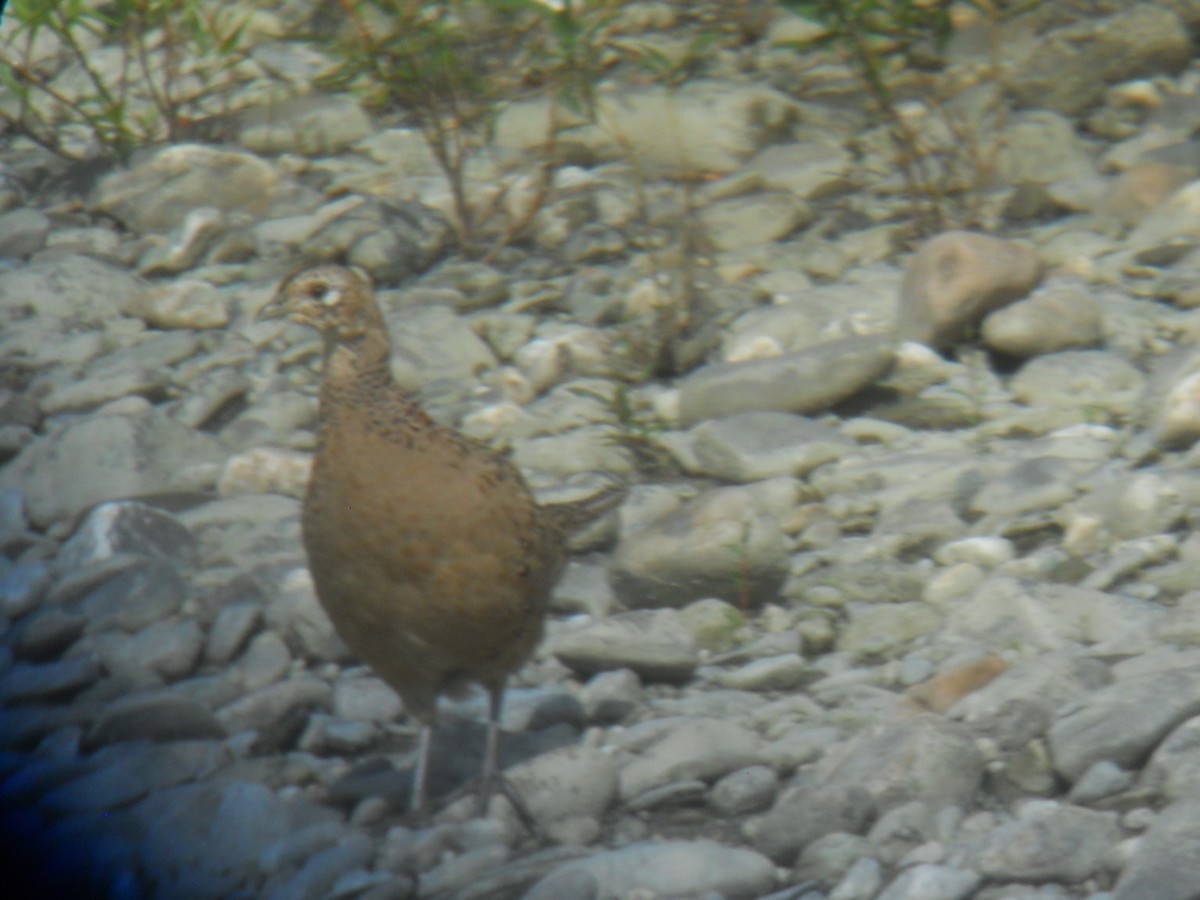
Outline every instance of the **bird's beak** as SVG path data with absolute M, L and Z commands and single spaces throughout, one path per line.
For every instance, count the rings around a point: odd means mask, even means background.
M 287 299 L 282 293 L 277 293 L 255 314 L 255 322 L 286 318 L 291 312 L 288 306 Z

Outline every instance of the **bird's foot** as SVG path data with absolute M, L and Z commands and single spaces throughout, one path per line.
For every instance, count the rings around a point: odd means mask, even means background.
M 456 790 L 447 799 L 447 806 L 473 793 L 476 798 L 475 814 L 479 817 L 487 817 L 490 800 L 497 795 L 503 796 L 509 803 L 526 832 L 532 835 L 537 835 L 537 821 L 518 791 L 502 773 L 497 772 L 490 776 L 482 776 L 467 783 Z

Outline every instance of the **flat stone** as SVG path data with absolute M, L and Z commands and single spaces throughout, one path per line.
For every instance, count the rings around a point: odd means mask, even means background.
M 747 826 L 747 835 L 756 848 L 777 862 L 789 865 L 796 861 L 798 854 L 824 837 L 840 833 L 851 835 L 864 833 L 878 810 L 870 793 L 861 785 L 839 781 L 825 784 L 815 783 L 796 785 L 785 790 L 765 816 Z
M 625 765 L 620 774 L 620 792 L 623 799 L 631 799 L 652 788 L 678 781 L 697 780 L 711 781 L 731 771 L 765 763 L 768 759 L 759 737 L 736 723 L 716 719 L 694 718 L 671 720 L 672 727 L 664 731 L 653 743 L 637 748 L 638 757 Z
M 780 476 L 802 476 L 812 469 L 838 458 L 854 445 L 831 426 L 787 413 L 759 411 L 734 414 L 701 423 L 689 433 L 697 473 L 735 482 L 749 482 Z
M 696 647 L 687 631 L 670 612 L 635 611 L 615 615 L 608 618 L 566 627 L 550 636 L 544 644 L 544 651 L 556 657 L 571 669 L 585 676 L 612 670 L 629 669 L 646 681 L 684 682 L 690 678 L 699 661 Z
M 1090 693 L 1072 708 L 1059 714 L 1047 733 L 1047 737 L 1055 769 L 1070 781 L 1076 780 L 1095 762 L 1108 759 L 1126 768 L 1138 765 L 1166 735 L 1186 720 L 1200 713 L 1200 671 L 1183 669 L 1148 673 L 1127 678 Z
M 160 559 L 184 565 L 196 562 L 197 544 L 190 531 L 173 515 L 136 500 L 114 500 L 92 509 L 59 552 L 58 565 L 61 570 L 80 569 L 122 553 L 131 553 L 147 559 Z
M 621 849 L 597 853 L 580 861 L 566 863 L 545 879 L 561 886 L 566 873 L 582 872 L 591 876 L 596 892 L 580 896 L 628 896 L 639 889 L 659 896 L 691 896 L 711 891 L 731 900 L 751 900 L 764 895 L 775 886 L 774 867 L 764 856 L 746 849 L 727 847 L 710 840 L 637 843 Z
M 978 873 L 964 869 L 940 865 L 920 864 L 905 870 L 878 896 L 876 900 L 967 900 L 982 880 Z
M 102 501 L 172 490 L 185 491 L 210 485 L 214 474 L 205 468 L 222 456 L 213 439 L 176 422 L 153 408 L 139 415 L 102 415 L 69 422 L 29 445 L 0 471 L 0 486 L 20 488 L 24 494 L 32 522 L 43 527 L 58 520 L 71 517 Z
M 124 741 L 146 740 L 153 742 L 166 742 L 197 739 L 222 739 L 226 737 L 226 730 L 207 706 L 195 700 L 169 693 L 124 698 L 106 707 L 89 730 L 83 743 L 86 750 Z
M 79 813 L 99 814 L 134 802 L 150 793 L 210 774 L 227 761 L 227 751 L 218 741 L 177 741 L 163 745 L 125 744 L 112 746 L 98 753 L 95 762 L 101 764 L 93 772 L 65 784 L 43 796 L 41 806 L 54 814 Z
M 233 603 L 221 609 L 209 630 L 204 649 L 204 657 L 206 661 L 216 664 L 228 663 L 239 652 L 251 635 L 261 619 L 261 609 L 258 603 L 251 602 Z
M 218 720 L 228 733 L 233 734 L 255 729 L 263 746 L 269 748 L 284 742 L 294 731 L 298 732 L 303 723 L 303 718 L 314 709 L 328 706 L 331 694 L 329 684 L 310 676 L 281 682 L 248 694 L 218 710 L 216 714 Z
M 99 180 L 90 202 L 93 209 L 112 215 L 136 233 L 164 233 L 181 226 L 189 213 L 200 207 L 211 207 L 224 212 L 240 211 L 254 215 L 263 215 L 283 189 L 282 177 L 270 163 L 252 154 L 232 149 L 185 143 L 168 145 L 141 159 L 137 165 L 115 171 Z
M 78 602 L 78 611 L 88 618 L 88 634 L 115 628 L 130 632 L 139 631 L 176 613 L 182 604 L 187 593 L 187 583 L 172 564 L 159 561 L 124 569 L 84 595 Z
M 612 755 L 599 749 L 582 747 L 567 747 L 544 754 L 506 770 L 506 776 L 515 787 L 534 817 L 542 826 L 571 817 L 581 816 L 599 819 L 618 796 L 618 763 Z
M 710 364 L 685 377 L 680 383 L 680 415 L 685 424 L 754 410 L 805 413 L 821 412 L 865 388 L 884 375 L 895 361 L 891 338 L 854 336 L 818 345 L 809 349 L 746 362 Z
M 89 655 L 43 664 L 17 664 L 8 670 L 0 681 L 0 697 L 7 703 L 38 701 L 62 700 L 75 694 L 94 683 L 101 676 L 101 668 L 97 658 Z
M 699 599 L 717 597 L 742 606 L 757 606 L 775 599 L 788 571 L 788 551 L 778 519 L 750 488 L 716 488 L 638 527 L 624 528 L 610 563 L 610 581 L 618 598 L 629 607 L 683 606 Z
M 1006 823 L 989 833 L 975 863 L 981 875 L 999 880 L 1078 883 L 1094 875 L 1110 850 L 1122 836 L 1115 815 L 1049 801 L 1034 800 L 1023 805 L 1014 821 Z
M 1174 802 L 1160 812 L 1142 838 L 1132 858 L 1121 874 L 1113 890 L 1113 900 L 1142 900 L 1147 897 L 1156 900 L 1196 900 L 1200 883 L 1200 798 L 1192 796 Z

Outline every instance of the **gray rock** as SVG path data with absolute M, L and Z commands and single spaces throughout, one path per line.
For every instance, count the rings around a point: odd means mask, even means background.
M 585 872 L 595 880 L 576 889 L 585 891 L 594 884 L 594 897 L 627 896 L 640 890 L 661 896 L 690 896 L 712 891 L 729 900 L 749 900 L 763 895 L 775 885 L 774 867 L 765 857 L 746 849 L 727 847 L 710 840 L 641 842 L 618 850 L 601 852 L 579 861 L 566 863 L 544 880 L 557 879 L 554 884 L 561 885 L 567 872 Z M 544 891 L 539 895 L 530 894 L 526 896 L 551 896 Z M 590 896 L 585 893 L 558 896 Z M 532 891 L 541 889 L 539 884 Z
M 382 723 L 396 720 L 402 711 L 402 705 L 396 692 L 379 678 L 372 675 L 364 675 L 360 677 L 342 677 L 335 683 L 332 696 L 332 707 L 334 715 L 344 718 Z
M 11 648 L 18 657 L 30 661 L 45 661 L 60 656 L 83 634 L 87 624 L 87 618 L 82 615 L 64 610 L 60 607 L 52 606 L 33 613 L 22 620 L 11 632 Z
M 609 618 L 571 625 L 550 634 L 544 644 L 544 651 L 575 671 L 586 676 L 610 670 L 629 669 L 644 680 L 682 682 L 690 678 L 698 663 L 697 649 L 689 634 L 672 611 L 635 611 L 616 615 Z
M 94 410 L 110 402 L 126 398 L 155 396 L 166 392 L 170 381 L 170 373 L 164 369 L 155 370 L 142 367 L 106 364 L 114 357 L 105 357 L 87 371 L 81 379 L 58 382 L 50 381 L 47 392 L 40 403 L 43 412 L 49 415 L 72 412 L 85 412 Z
M 1200 798 L 1192 796 L 1174 802 L 1161 811 L 1143 837 L 1114 887 L 1112 900 L 1140 900 L 1151 897 L 1155 900 L 1196 900 L 1200 895 Z
M 649 732 L 649 740 L 643 741 L 641 731 L 635 727 L 624 737 L 624 746 L 637 754 L 635 758 L 623 766 L 620 775 L 620 794 L 623 799 L 632 799 L 650 789 L 674 782 L 692 780 L 711 781 L 732 771 L 767 762 L 767 755 L 759 737 L 734 722 L 696 717 L 659 720 Z
M 1096 179 L 1097 173 L 1091 150 L 1078 134 L 1072 120 L 1045 108 L 1017 112 L 1003 129 L 996 161 L 999 176 L 1005 183 L 1019 186 L 1044 185 L 1052 186 L 1057 182 L 1085 182 Z M 1051 187 L 1049 198 L 1053 203 L 1056 197 Z
M 812 221 L 814 212 L 802 201 L 787 191 L 764 191 L 717 201 L 700 210 L 699 219 L 706 238 L 717 250 L 726 251 L 759 246 L 783 238 Z
M 34 610 L 46 594 L 51 582 L 51 573 L 49 565 L 43 560 L 29 559 L 10 564 L 0 563 L 0 614 L 10 619 L 15 619 L 28 614 Z
M 598 749 L 580 746 L 560 748 L 507 769 L 505 775 L 515 787 L 537 822 L 544 827 L 561 820 L 576 817 L 600 818 L 616 798 L 618 786 L 618 766 L 614 756 Z
M 21 319 L 11 312 L 32 306 L 38 320 L 57 330 L 57 340 L 62 343 L 64 325 L 85 326 L 96 328 L 118 317 L 117 300 L 144 289 L 145 281 L 115 267 L 86 256 L 67 256 L 41 260 L 0 274 L 0 309 L 7 319 Z
M 217 288 L 205 281 L 177 278 L 168 283 L 152 287 L 122 301 L 120 307 L 123 314 L 143 320 L 151 327 L 162 329 L 220 329 L 229 323 L 228 300 Z
M 93 656 L 87 655 L 44 664 L 17 664 L 7 670 L 0 684 L 0 699 L 7 703 L 62 700 L 78 693 L 98 680 L 101 674 L 100 662 Z
M 218 720 L 230 735 L 250 730 L 259 731 L 259 744 L 265 752 L 285 742 L 303 725 L 303 720 L 313 709 L 327 707 L 332 692 L 328 684 L 310 675 L 287 680 L 247 694 L 216 711 Z
M 851 155 L 839 141 L 823 139 L 791 143 L 776 144 L 766 147 L 742 167 L 740 171 L 757 174 L 765 187 L 788 192 L 805 199 L 814 199 L 845 188 L 853 161 Z
M 927 805 L 918 799 L 893 808 L 882 814 L 872 826 L 868 836 L 875 849 L 876 858 L 887 864 L 895 864 L 908 857 L 913 850 L 937 836 L 936 818 Z
M 844 753 L 823 761 L 817 772 L 818 782 L 830 784 L 856 785 L 865 788 L 881 812 L 915 799 L 921 799 L 933 812 L 949 806 L 969 807 L 982 778 L 984 761 L 970 732 L 962 725 L 933 714 L 921 713 L 866 730 L 855 737 Z
M 366 865 L 374 853 L 373 841 L 365 835 L 351 834 L 333 846 L 322 849 L 307 858 L 296 873 L 283 882 L 267 888 L 263 896 L 272 900 L 317 900 L 330 895 L 330 890 L 339 878 Z
M 1155 750 L 1142 771 L 1139 785 L 1170 801 L 1182 799 L 1192 793 L 1200 775 L 1200 718 L 1191 718 L 1176 727 Z
M 564 260 L 575 265 L 584 265 L 605 262 L 622 256 L 627 250 L 626 236 L 619 230 L 600 223 L 593 223 L 574 229 L 558 251 Z
M 71 422 L 29 445 L 0 472 L 1 486 L 19 488 L 25 495 L 31 519 L 40 527 L 74 515 L 101 501 L 166 491 L 186 491 L 209 486 L 216 476 L 211 468 L 222 455 L 211 438 L 172 420 L 152 408 L 139 415 L 104 415 Z
M 774 770 L 766 766 L 757 765 L 731 772 L 718 780 L 713 786 L 710 796 L 710 804 L 723 815 L 737 815 L 764 810 L 772 804 L 778 792 L 780 781 Z
M 1022 104 L 1076 115 L 1099 101 L 1109 84 L 1181 68 L 1189 57 L 1185 26 L 1174 13 L 1158 5 L 1138 6 L 1123 9 L 1099 21 L 1083 20 L 1056 29 L 1034 41 L 1020 43 L 1010 63 L 1015 74 L 1011 89 Z
M 1047 733 L 1055 769 L 1070 781 L 1076 781 L 1095 761 L 1108 760 L 1124 767 L 1136 766 L 1175 728 L 1200 712 L 1200 672 L 1183 669 L 1134 675 L 1091 693 L 1069 709 L 1060 713 Z
M 1002 825 L 989 834 L 975 861 L 978 871 L 985 876 L 997 880 L 1080 882 L 1095 875 L 1109 851 L 1121 837 L 1115 814 L 1095 811 L 1045 800 L 1030 801 L 1022 806 L 1015 820 Z
M 205 661 L 219 665 L 227 663 L 238 654 L 258 625 L 261 617 L 261 607 L 255 602 L 242 602 L 232 604 L 221 609 L 210 628 L 205 642 L 204 655 Z
M 126 741 L 140 741 L 163 742 L 211 739 L 224 739 L 226 732 L 209 708 L 198 701 L 171 693 L 155 693 L 146 695 L 125 697 L 106 707 L 92 725 L 85 737 L 83 743 L 85 750 Z
M 747 824 L 745 831 L 754 846 L 777 862 L 788 864 L 795 859 L 798 851 L 802 852 L 823 838 L 839 834 L 855 835 L 864 832 L 877 811 L 870 793 L 860 785 L 843 783 L 831 784 L 807 783 L 786 789 L 766 815 Z M 862 847 L 855 843 L 856 855 L 862 855 Z M 810 857 L 804 864 L 810 866 L 814 863 Z
M 887 266 L 850 272 L 843 282 L 815 285 L 790 270 L 795 264 L 790 253 L 785 271 L 763 272 L 754 282 L 773 299 L 770 305 L 753 307 L 735 318 L 722 333 L 719 358 L 726 363 L 767 358 L 778 354 L 815 348 L 835 338 L 864 333 L 882 335 L 894 331 L 896 316 L 896 296 L 902 273 Z
M 466 321 L 449 308 L 442 306 L 406 308 L 387 317 L 393 343 L 393 352 L 416 368 L 421 384 L 429 384 L 440 379 L 456 382 L 470 382 L 480 371 L 495 368 L 498 363 L 487 344 L 479 337 Z
M 1153 472 L 1133 472 L 1095 484 L 1081 510 L 1100 516 L 1104 525 L 1111 534 L 1120 539 L 1142 538 L 1171 532 L 1182 519 L 1189 504 L 1189 498 L 1185 497 L 1177 486 L 1167 479 Z
M 997 574 L 983 581 L 963 603 L 957 605 L 947 618 L 948 631 L 968 638 L 985 640 L 996 649 L 1015 644 L 1047 650 L 1060 650 L 1083 644 L 1101 643 L 1127 636 L 1135 623 L 1148 625 L 1155 619 L 1154 612 L 1143 602 L 1090 587 L 1021 580 Z
M 844 873 L 841 879 L 829 894 L 830 900 L 868 900 L 877 896 L 884 880 L 880 865 L 877 861 L 865 856 L 856 860 Z
M 696 472 L 735 482 L 749 482 L 780 476 L 800 477 L 816 467 L 838 458 L 854 445 L 829 425 L 786 413 L 758 411 L 735 414 L 701 423 L 689 433 L 691 454 Z
M 252 382 L 244 373 L 230 369 L 219 369 L 198 376 L 187 383 L 188 393 L 177 401 L 171 408 L 172 417 L 191 428 L 200 429 L 211 424 L 216 416 L 226 410 L 236 407 L 237 403 L 251 390 Z
M 60 570 L 78 569 L 106 560 L 118 554 L 134 554 L 150 560 L 164 560 L 174 565 L 191 566 L 197 559 L 197 545 L 189 530 L 173 515 L 138 501 L 115 501 L 100 504 L 90 511 L 61 549 L 56 560 Z
M 421 889 L 428 892 L 432 896 L 452 894 L 456 895 L 507 861 L 510 855 L 509 849 L 502 844 L 493 844 L 472 848 L 448 859 L 436 867 L 421 874 Z
M 338 94 L 290 97 L 259 107 L 253 107 L 240 114 L 238 142 L 248 150 L 266 155 L 285 153 L 299 153 L 311 156 L 329 156 L 345 150 L 351 145 L 372 133 L 371 122 L 357 100 L 350 96 Z
M 909 602 L 888 604 L 852 609 L 849 621 L 837 640 L 837 647 L 857 660 L 895 656 L 908 644 L 937 631 L 942 622 L 942 613 L 931 605 L 923 602 Z
M 315 589 L 307 570 L 297 570 L 285 580 L 279 593 L 268 604 L 265 611 L 265 622 L 282 636 L 294 652 L 311 660 L 322 662 L 349 659 L 349 652 L 338 635 L 316 595 Z
M 687 423 L 755 410 L 801 413 L 820 412 L 858 392 L 886 373 L 895 360 L 891 338 L 859 336 L 829 342 L 805 350 L 747 362 L 710 364 L 685 377 L 680 384 L 680 416 Z
M 1101 342 L 1103 335 L 1100 309 L 1093 297 L 1081 287 L 1071 283 L 1043 287 L 1024 299 L 989 315 L 983 322 L 982 337 L 988 346 L 1003 353 L 1024 358 L 1070 349 L 1095 346 Z
M 600 724 L 619 722 L 636 709 L 642 695 L 641 681 L 636 673 L 630 669 L 618 669 L 597 673 L 583 686 L 580 696 L 588 721 Z
M 268 559 L 302 566 L 299 520 L 299 503 L 296 499 L 274 495 L 255 495 L 228 498 L 203 504 L 181 513 L 180 518 L 200 541 L 205 564 L 212 566 L 226 565 L 244 567 Z M 298 575 L 285 577 L 284 589 L 288 590 L 292 578 L 300 579 Z M 298 570 L 303 572 L 303 578 L 308 579 L 306 570 Z
M 1081 464 L 1055 456 L 1037 456 L 1019 462 L 985 486 L 971 500 L 971 511 L 984 516 L 1018 516 L 1036 510 L 1057 508 L 1076 496 L 1075 480 L 1081 473 Z
M 281 800 L 271 789 L 259 783 L 234 780 L 229 782 L 213 781 L 182 785 L 153 793 L 134 808 L 133 815 L 145 833 L 140 845 L 150 885 L 168 896 L 234 896 L 238 891 L 255 890 L 261 881 L 258 865 L 260 858 L 274 844 L 311 822 L 339 819 L 334 811 L 292 800 Z
M 241 211 L 257 216 L 265 214 L 284 189 L 281 176 L 269 163 L 245 152 L 196 144 L 174 144 L 156 150 L 131 167 L 113 172 L 100 180 L 90 200 L 94 210 L 112 215 L 136 233 L 167 232 L 182 225 L 186 215 L 200 207 L 212 207 L 224 212 Z
M 77 608 L 88 620 L 87 630 L 89 634 L 116 628 L 131 632 L 140 630 L 173 614 L 178 611 L 187 593 L 187 583 L 175 568 L 164 562 L 153 562 L 148 564 L 125 567 L 93 589 L 86 592 L 78 602 Z M 101 563 L 97 567 L 102 568 L 107 564 Z
M 1073 803 L 1080 805 L 1093 805 L 1098 801 L 1130 789 L 1134 783 L 1134 778 L 1130 773 L 1109 761 L 1103 760 L 1091 765 L 1073 786 L 1068 798 Z
M 964 869 L 941 865 L 921 864 L 905 870 L 878 896 L 877 900 L 964 900 L 970 896 L 982 880 L 978 873 Z
M 985 315 L 1028 294 L 1042 277 L 1042 265 L 1036 254 L 1025 246 L 984 235 L 951 230 L 926 241 L 908 263 L 900 293 L 899 337 L 941 348 L 951 345 L 982 320 Z
M 166 620 L 154 623 L 139 632 L 123 644 L 121 668 L 144 672 L 154 672 L 169 681 L 185 677 L 193 671 L 203 648 L 204 636 L 198 625 L 188 619 L 179 621 Z
M 786 690 L 798 687 L 811 677 L 810 669 L 803 657 L 796 653 L 787 653 L 755 660 L 731 671 L 720 673 L 715 680 L 724 687 L 739 690 Z
M 817 839 L 807 846 L 801 854 L 794 870 L 797 876 L 803 880 L 800 886 L 803 900 L 814 900 L 811 893 L 817 884 L 835 885 L 840 883 L 859 861 L 871 857 L 872 849 L 866 838 L 846 832 L 833 832 Z M 789 897 L 786 893 L 781 892 L 770 897 Z M 794 896 L 796 888 L 790 893 Z
M 131 744 L 114 745 L 98 752 L 92 760 L 96 769 L 49 792 L 40 800 L 42 808 L 56 815 L 71 813 L 102 814 L 137 801 L 148 794 L 208 775 L 227 761 L 227 752 L 218 741 L 176 741 L 165 745 Z
M 32 209 L 17 209 L 0 215 L 0 258 L 26 258 L 41 249 L 52 226 L 50 218 L 40 211 Z
M 637 528 L 623 529 L 610 564 L 610 579 L 617 597 L 629 607 L 683 606 L 692 601 L 715 596 L 743 606 L 756 606 L 775 599 L 788 570 L 788 552 L 778 521 L 748 488 L 717 488 Z
M 677 173 L 730 172 L 785 130 L 798 113 L 795 103 L 784 94 L 760 85 L 735 85 L 711 79 L 690 79 L 682 87 L 648 86 L 597 98 L 596 120 L 604 127 L 571 129 L 559 137 L 572 144 L 581 141 L 606 156 L 624 159 L 631 155 L 643 166 Z M 497 120 L 495 140 L 499 146 L 530 150 L 544 145 L 547 110 L 544 102 L 527 104 L 511 104 Z
M 608 579 L 606 565 L 596 561 L 583 561 L 574 558 L 568 562 L 563 574 L 554 590 L 551 601 L 553 611 L 566 613 L 581 612 L 600 618 L 612 612 L 616 599 Z
M 210 248 L 217 236 L 227 229 L 228 225 L 220 211 L 210 207 L 200 207 L 188 213 L 179 227 L 173 230 L 169 236 L 152 241 L 138 259 L 137 266 L 139 273 L 148 276 L 175 275 L 193 268 L 204 253 Z M 153 319 L 130 309 L 129 314 L 138 316 L 151 324 Z M 173 284 L 162 285 L 169 291 L 164 296 L 171 296 Z M 174 296 L 187 293 L 189 288 L 185 288 Z M 161 327 L 178 327 L 164 322 Z M 168 320 L 176 318 L 168 312 Z M 225 314 L 222 306 L 219 315 Z
M 1075 408 L 1089 405 L 1121 417 L 1134 412 L 1145 379 L 1135 366 L 1121 358 L 1101 350 L 1068 350 L 1037 357 L 1026 363 L 1010 382 L 1010 388 L 1017 399 L 1030 405 Z

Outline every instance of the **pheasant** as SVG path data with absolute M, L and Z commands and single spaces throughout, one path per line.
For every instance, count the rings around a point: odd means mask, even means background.
M 323 264 L 288 277 L 258 319 L 285 319 L 317 329 L 324 341 L 324 356 L 315 460 L 302 511 L 303 542 L 318 597 L 344 643 L 400 695 L 406 711 L 422 725 L 409 810 L 421 816 L 427 812 L 430 750 L 439 697 L 478 682 L 489 692 L 489 720 L 478 804 L 482 813 L 492 792 L 500 788 L 521 812 L 522 805 L 497 769 L 497 744 L 506 680 L 528 659 L 541 638 L 549 598 L 565 562 L 565 532 L 616 504 L 611 501 L 540 507 L 515 466 L 499 453 L 433 421 L 391 376 L 389 337 L 369 279 L 361 271 Z

